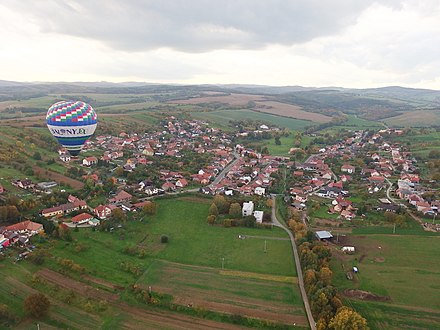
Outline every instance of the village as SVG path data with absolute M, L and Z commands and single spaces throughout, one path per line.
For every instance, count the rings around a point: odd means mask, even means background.
M 267 197 L 275 194 L 282 195 L 290 207 L 304 213 L 304 219 L 314 218 L 310 200 L 315 207 L 318 199 L 330 218 L 334 219 L 339 226 L 366 217 L 369 211 L 383 213 L 408 213 L 428 231 L 440 231 L 440 224 L 435 222 L 440 203 L 439 199 L 425 199 L 430 189 L 424 186 L 422 178 L 418 174 L 417 162 L 406 149 L 387 140 L 389 136 L 402 134 L 401 130 L 383 129 L 376 132 L 354 131 L 345 138 L 334 144 L 321 146 L 303 162 L 287 157 L 265 155 L 246 147 L 246 143 L 234 144 L 234 139 L 244 133 L 226 133 L 211 127 L 205 122 L 197 120 L 181 120 L 171 117 L 164 121 L 162 130 L 141 135 L 122 132 L 115 136 L 99 136 L 87 142 L 84 152 L 98 155 L 75 158 L 70 157 L 64 149 L 59 149 L 59 159 L 67 165 L 79 167 L 83 180 L 91 184 L 91 189 L 82 199 L 70 193 L 63 203 L 40 209 L 38 216 L 58 222 L 70 228 L 95 227 L 110 217 L 116 208 L 125 213 L 141 211 L 154 196 L 179 194 L 185 192 L 199 192 L 206 195 L 242 196 L 249 201 L 242 203 L 242 216 L 254 215 L 257 223 L 263 223 L 263 211 L 255 210 L 252 197 Z M 42 226 L 30 219 L 18 224 L 0 229 L 1 239 L 0 245 L 4 248 L 13 243 L 26 244 L 29 237 L 42 230 Z M 11 184 L 34 194 L 49 194 L 57 185 L 57 181 L 35 183 L 28 179 L 14 179 Z M 370 196 L 377 196 L 375 203 L 367 208 L 359 202 L 353 202 L 354 190 Z M 109 182 L 110 186 L 106 196 L 98 196 L 101 203 L 95 206 L 89 192 Z M 278 129 L 262 125 L 251 134 L 260 134 Z M 202 164 L 193 159 L 201 155 Z M 0 185 L 0 194 L 5 195 L 5 190 Z M 270 216 L 265 216 L 265 221 L 271 221 Z

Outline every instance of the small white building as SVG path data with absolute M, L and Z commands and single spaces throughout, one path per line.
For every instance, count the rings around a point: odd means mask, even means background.
M 265 195 L 265 188 L 261 187 L 256 187 L 254 191 L 255 194 L 261 196 Z
M 242 211 L 242 215 L 243 217 L 253 215 L 254 208 L 254 204 L 253 201 L 248 201 L 250 202 L 244 202 L 243 204 Z
M 255 218 L 257 223 L 261 223 L 263 222 L 263 218 L 264 212 L 262 211 L 254 211 L 253 214 Z
M 355 247 L 353 246 L 343 246 L 341 250 L 344 252 L 349 253 L 354 253 L 355 251 Z

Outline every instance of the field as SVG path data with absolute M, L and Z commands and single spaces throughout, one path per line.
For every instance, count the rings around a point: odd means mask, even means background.
M 210 121 L 219 126 L 223 126 L 224 127 L 228 126 L 230 120 L 241 120 L 248 119 L 257 120 L 266 123 L 271 123 L 275 125 L 293 130 L 302 130 L 305 126 L 310 126 L 313 122 L 291 118 L 282 117 L 250 110 L 230 110 L 224 110 L 204 112 L 190 112 L 191 116 L 197 119 L 206 120 Z
M 169 294 L 174 297 L 174 302 L 184 305 L 191 305 L 195 307 L 233 314 L 237 314 L 266 319 L 287 324 L 306 324 L 301 298 L 296 290 L 292 290 L 292 285 L 297 282 L 295 277 L 269 275 L 223 270 L 216 268 L 193 266 L 167 262 L 162 260 L 156 260 L 136 283 L 146 288 L 151 286 L 154 292 Z
M 363 291 L 366 298 L 359 300 L 361 291 L 350 291 L 346 293 L 349 304 L 353 304 L 369 321 L 372 329 L 398 329 L 404 326 L 412 325 L 419 329 L 429 329 L 440 328 L 440 302 L 438 298 L 440 291 L 438 280 L 440 273 L 440 265 L 436 262 L 428 262 L 437 258 L 440 245 L 440 236 L 392 235 L 349 235 L 341 237 L 341 244 L 355 246 L 357 250 L 355 255 L 350 256 L 342 254 L 335 249 L 333 253 L 332 268 L 334 272 L 334 281 L 337 287 L 342 290 L 351 289 Z M 352 266 L 356 266 L 360 269 L 351 282 L 345 278 L 345 272 L 350 271 Z M 386 316 L 388 309 L 390 313 Z
M 258 101 L 256 106 L 254 110 L 275 115 L 285 117 L 293 118 L 303 120 L 309 120 L 314 122 L 321 123 L 329 122 L 332 119 L 328 116 L 317 113 L 304 111 L 298 106 L 280 102 L 274 101 Z
M 440 124 L 440 110 L 422 110 L 418 111 L 405 112 L 400 115 L 386 119 L 385 121 L 389 126 L 396 127 L 427 127 Z
M 158 210 L 156 215 L 147 217 L 138 216 L 111 232 L 103 232 L 84 229 L 72 231 L 73 243 L 58 240 L 39 243 L 39 248 L 50 254 L 43 266 L 35 266 L 25 260 L 21 263 L 17 285 L 25 285 L 51 292 L 46 283 L 31 285 L 31 277 L 35 272 L 49 283 L 69 292 L 73 291 L 78 298 L 104 300 L 108 302 L 103 312 L 85 311 L 74 304 L 64 312 L 69 315 L 63 321 L 55 308 L 47 319 L 48 324 L 56 322 L 67 325 L 69 317 L 79 317 L 84 324 L 77 324 L 75 328 L 100 327 L 105 322 L 111 322 L 107 315 L 115 308 L 120 309 L 120 318 L 116 326 L 137 327 L 144 322 L 138 314 L 132 319 L 126 316 L 132 313 L 141 313 L 143 318 L 148 319 L 151 312 L 135 299 L 128 289 L 133 283 L 145 288 L 152 286 L 154 292 L 169 297 L 171 303 L 186 307 L 190 305 L 199 310 L 207 310 L 218 313 L 260 318 L 275 322 L 303 326 L 307 324 L 299 291 L 290 243 L 285 232 L 279 229 L 226 228 L 208 225 L 205 220 L 210 203 L 195 203 L 194 199 L 183 198 L 158 200 Z M 69 259 L 85 268 L 84 274 L 67 271 L 57 261 L 57 257 Z M 19 266 L 3 261 L 0 265 L 0 272 L 6 279 L 12 271 L 9 266 L 15 269 Z M 160 237 L 165 234 L 170 238 L 167 244 L 160 243 Z M 11 298 L 4 296 L 0 301 L 10 304 Z M 159 328 L 166 326 L 166 315 Z M 58 296 L 53 294 L 54 303 L 58 304 Z M 245 239 L 238 239 L 239 234 L 249 236 Z M 87 314 L 82 318 L 77 315 L 81 312 Z M 214 323 L 209 327 L 221 327 Z M 139 270 L 134 272 L 129 269 Z
M 196 97 L 188 99 L 178 100 L 174 101 L 170 101 L 169 103 L 176 104 L 194 104 L 219 103 L 227 104 L 233 106 L 245 106 L 251 101 L 256 101 L 265 100 L 266 98 L 265 96 L 249 94 L 240 94 L 233 93 L 229 94 L 225 94 L 221 95 L 215 94 L 211 94 L 205 95 L 201 97 Z

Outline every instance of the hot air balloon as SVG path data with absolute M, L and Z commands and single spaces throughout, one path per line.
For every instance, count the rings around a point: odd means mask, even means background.
M 79 101 L 61 101 L 52 105 L 48 110 L 46 118 L 47 126 L 52 135 L 57 139 L 59 143 L 67 149 L 72 156 L 76 156 L 78 155 L 87 139 L 94 133 L 97 125 L 97 116 L 94 110 L 89 104 Z

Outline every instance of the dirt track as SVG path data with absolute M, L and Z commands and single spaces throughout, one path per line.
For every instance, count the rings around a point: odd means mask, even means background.
M 126 324 L 124 324 L 124 328 L 129 329 L 135 329 L 146 328 L 147 323 L 149 329 L 245 329 L 236 325 L 224 323 L 192 317 L 182 314 L 165 311 L 146 309 L 131 306 L 124 302 L 119 301 L 119 295 L 108 292 L 104 290 L 95 288 L 91 286 L 69 278 L 61 274 L 48 269 L 42 269 L 36 273 L 44 279 L 63 288 L 72 290 L 81 295 L 91 298 L 105 300 L 118 309 L 130 315 L 130 317 Z

